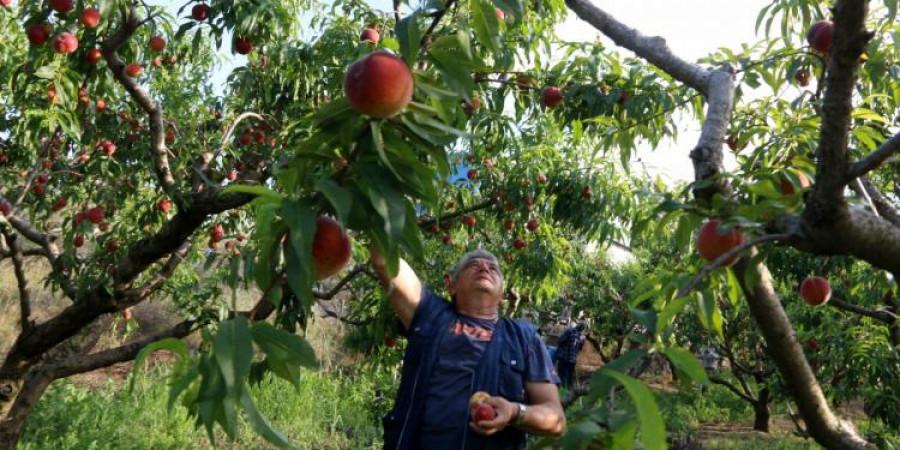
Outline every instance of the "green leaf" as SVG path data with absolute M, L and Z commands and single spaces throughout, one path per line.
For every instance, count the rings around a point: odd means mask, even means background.
M 316 184 L 316 189 L 324 195 L 334 207 L 339 221 L 345 223 L 350 213 L 353 203 L 352 193 L 347 189 L 339 185 L 333 180 L 329 178 L 322 178 Z
M 365 192 L 369 198 L 372 206 L 382 220 L 383 224 L 383 229 L 389 239 L 393 242 L 399 241 L 402 237 L 406 219 L 406 214 L 405 205 L 406 201 L 402 194 L 391 185 L 385 176 L 380 176 L 376 173 L 368 180 L 372 183 L 365 185 Z
M 689 296 L 685 296 L 669 301 L 664 308 L 658 315 L 656 323 L 656 332 L 661 334 L 666 330 L 670 322 L 676 315 L 684 310 L 684 308 L 691 300 Z
M 449 86 L 463 98 L 470 98 L 475 86 L 472 76 L 472 61 L 467 60 L 466 54 L 460 47 L 460 40 L 454 36 L 442 36 L 434 41 L 429 50 L 428 55 Z
M 402 178 L 395 168 L 385 151 L 381 127 L 383 122 L 374 120 L 370 122 L 370 127 L 374 146 L 381 160 L 394 174 L 398 178 Z
M 666 449 L 666 439 L 664 422 L 652 394 L 646 386 L 636 379 L 615 370 L 603 367 L 600 372 L 604 375 L 613 378 L 624 386 L 635 405 L 641 422 L 641 435 L 644 448 L 649 449 Z
M 243 193 L 250 194 L 267 198 L 276 202 L 280 202 L 283 200 L 283 196 L 279 193 L 263 186 L 254 186 L 248 185 L 232 184 L 222 190 L 222 194 L 235 193 Z
M 249 373 L 252 360 L 252 348 L 249 324 L 246 317 L 239 315 L 233 319 L 220 323 L 218 332 L 213 342 L 213 351 L 226 386 L 229 392 L 235 392 L 243 385 L 243 381 Z
M 470 24 L 474 31 L 476 37 L 481 44 L 493 53 L 500 53 L 499 27 L 500 27 L 499 21 L 494 12 L 494 7 L 492 2 L 488 0 L 469 0 Z
M 631 313 L 637 323 L 645 327 L 650 332 L 655 335 L 656 334 L 657 314 L 655 310 L 643 310 L 635 308 L 629 308 Z
M 672 347 L 668 347 L 663 352 L 673 364 L 687 374 L 696 382 L 703 385 L 709 385 L 710 381 L 706 372 L 702 365 L 694 354 L 689 351 Z
M 413 13 L 407 16 L 398 22 L 395 28 L 395 33 L 400 45 L 400 52 L 407 65 L 413 67 L 418 59 L 420 44 L 422 37 L 422 31 L 419 24 L 420 9 Z
M 49 65 L 40 67 L 36 70 L 34 74 L 37 78 L 48 79 L 52 79 L 56 78 L 57 72 L 56 68 Z M 60 91 L 57 86 L 57 95 Z
M 167 410 L 171 411 L 179 395 L 191 386 L 200 374 L 199 370 L 197 365 L 190 365 L 182 374 L 178 375 L 173 374 L 173 378 L 170 384 L 169 398 L 167 404 Z M 194 403 L 190 400 L 186 399 L 189 404 Z
M 246 413 L 251 427 L 261 436 L 269 442 L 281 449 L 293 449 L 295 448 L 282 433 L 274 429 L 262 414 L 258 411 L 249 394 L 247 389 L 244 389 L 240 397 L 240 402 Z
M 313 262 L 311 255 L 312 251 L 312 244 L 316 229 L 316 216 L 311 204 L 305 200 L 286 200 L 282 206 L 282 214 L 290 229 L 288 237 L 289 245 L 285 252 L 286 273 L 289 286 L 305 308 L 310 308 L 312 304 Z
M 628 351 L 614 360 L 604 365 L 603 367 L 625 373 L 631 369 L 635 364 L 647 355 L 647 350 L 641 348 L 637 348 Z M 602 372 L 595 372 L 590 381 L 591 390 L 586 401 L 592 402 L 607 394 L 614 384 L 615 380 L 611 378 L 603 376 Z
M 147 357 L 152 353 L 158 350 L 167 350 L 176 354 L 179 358 L 179 365 L 190 360 L 187 346 L 184 341 L 173 337 L 169 337 L 158 341 L 153 342 L 141 349 L 135 358 L 133 370 L 131 374 L 127 393 L 132 394 L 135 380 L 139 374 Z
M 314 350 L 306 340 L 295 334 L 277 328 L 266 322 L 255 322 L 251 329 L 254 341 L 266 354 L 269 358 L 313 369 L 317 367 L 317 362 Z
M 253 269 L 253 276 L 258 288 L 265 292 L 271 289 L 274 281 L 273 276 L 280 261 L 280 241 L 287 228 L 282 220 L 278 219 L 276 214 L 279 209 L 278 205 L 270 204 L 259 205 L 254 209 L 256 227 L 254 239 L 257 243 L 258 250 Z
M 571 425 L 567 429 L 565 435 L 560 439 L 558 444 L 565 449 L 582 449 L 593 440 L 595 436 L 606 431 L 592 420 L 588 419 Z

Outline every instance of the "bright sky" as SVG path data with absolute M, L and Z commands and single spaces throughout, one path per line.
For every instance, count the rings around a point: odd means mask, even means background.
M 720 47 L 739 48 L 742 43 L 753 43 L 759 38 L 754 33 L 755 22 L 759 11 L 771 0 L 629 0 L 604 1 L 592 0 L 599 6 L 622 22 L 637 29 L 644 34 L 662 36 L 676 55 L 691 61 L 707 55 Z M 701 123 L 694 120 L 680 125 L 680 135 L 677 142 L 663 141 L 655 151 L 646 146 L 637 154 L 652 175 L 661 174 L 671 182 L 693 180 L 693 169 L 688 154 L 698 139 Z M 612 42 L 593 28 L 570 13 L 569 18 L 556 30 L 562 39 L 569 41 L 594 41 L 598 36 L 610 49 L 614 48 Z M 368 0 L 373 7 L 385 11 L 391 11 L 391 0 Z M 165 3 L 173 14 L 183 2 L 170 0 Z M 215 77 L 223 83 L 232 64 L 226 64 L 223 71 Z M 230 48 L 225 44 L 222 51 L 230 58 Z M 233 62 L 239 64 L 243 63 L 244 57 L 237 56 Z

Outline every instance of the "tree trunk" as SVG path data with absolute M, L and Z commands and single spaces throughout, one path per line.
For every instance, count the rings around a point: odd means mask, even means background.
M 747 300 L 749 308 L 766 342 L 769 353 L 778 368 L 808 427 L 810 435 L 820 444 L 829 449 L 871 449 L 875 447 L 860 437 L 851 424 L 842 420 L 836 416 L 828 404 L 817 380 L 807 361 L 800 343 L 788 318 L 779 298 L 775 292 L 770 272 L 765 265 L 757 262 L 749 263 L 759 254 L 755 248 L 751 248 L 750 252 L 736 264 L 735 269 L 742 290 Z
M 46 352 L 39 360 L 23 358 L 11 353 L 4 362 L 4 369 L 0 374 L 0 418 L 0 450 L 14 449 L 23 431 L 26 418 L 51 382 L 60 375 L 54 375 L 53 366 L 58 362 L 87 355 L 96 345 L 103 331 L 108 328 L 111 318 L 107 315 L 82 329 L 81 334 L 75 336 Z M 18 365 L 9 362 L 18 361 Z
M 754 422 L 754 430 L 769 433 L 769 428 L 770 412 L 769 408 L 770 398 L 770 391 L 768 387 L 764 387 L 760 392 L 757 400 L 754 404 L 754 411 L 755 415 Z
M 8 412 L 0 423 L 0 450 L 14 450 L 24 430 L 25 420 L 52 380 L 50 376 L 42 371 L 33 369 L 26 374 L 24 382 L 20 384 L 21 387 L 4 407 Z

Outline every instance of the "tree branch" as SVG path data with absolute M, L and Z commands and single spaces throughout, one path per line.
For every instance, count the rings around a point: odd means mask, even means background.
M 125 300 L 119 302 L 119 309 L 123 309 L 131 306 L 145 299 L 151 294 L 161 287 L 163 283 L 173 275 L 175 270 L 182 261 L 192 244 L 190 240 L 185 240 L 179 248 L 170 255 L 169 259 L 163 267 L 149 280 L 140 287 L 123 292 L 119 297 Z
M 632 51 L 639 57 L 658 67 L 689 86 L 708 95 L 710 73 L 698 65 L 683 60 L 671 52 L 663 38 L 646 36 L 637 30 L 628 27 L 609 14 L 594 5 L 588 0 L 566 0 L 566 4 L 580 19 L 584 20 L 614 41 L 616 45 Z
M 419 222 L 419 228 L 426 228 L 444 221 L 445 221 L 473 212 L 488 208 L 493 204 L 492 200 L 488 199 L 465 208 L 460 209 L 452 212 L 446 213 L 440 217 L 427 219 Z
M 125 66 L 117 51 L 134 33 L 143 22 L 138 22 L 136 6 L 133 2 L 121 25 L 102 46 L 103 55 L 113 76 L 125 89 L 142 110 L 148 114 L 150 127 L 150 147 L 157 179 L 164 191 L 178 204 L 179 198 L 176 191 L 175 181 L 168 162 L 168 149 L 165 143 L 165 133 L 162 106 L 145 91 L 136 80 L 124 74 Z
M 323 300 L 330 300 L 346 286 L 352 279 L 361 274 L 366 274 L 371 276 L 374 275 L 366 271 L 368 265 L 364 264 L 358 264 L 340 280 L 339 280 L 337 284 L 327 291 L 323 292 L 319 291 L 313 291 L 313 297 Z M 377 280 L 377 276 L 373 277 Z
M 45 140 L 42 145 L 28 178 L 24 184 L 21 191 L 12 206 L 19 206 L 31 188 L 32 184 L 37 177 L 42 167 L 42 157 L 47 154 L 49 148 L 60 134 L 61 130 L 61 126 L 57 126 L 55 130 L 50 137 Z
M 756 400 L 742 392 L 733 385 L 726 380 L 715 376 L 709 376 L 710 381 L 716 384 L 722 385 L 731 391 L 740 398 L 752 404 L 756 404 Z
M 76 374 L 83 373 L 109 366 L 116 363 L 133 360 L 142 349 L 153 342 L 169 337 L 180 338 L 186 337 L 194 331 L 195 320 L 186 320 L 168 329 L 148 337 L 114 348 L 94 353 L 85 356 L 77 355 L 46 368 L 54 379 L 64 378 Z
M 420 49 L 423 53 L 430 42 L 431 36 L 434 32 L 437 26 L 442 19 L 446 14 L 452 7 L 456 0 L 448 0 L 444 8 L 439 11 L 435 14 L 432 22 L 429 27 L 423 35 L 420 41 Z
M 816 153 L 817 157 L 816 178 L 813 190 L 807 199 L 807 217 L 815 223 L 828 220 L 837 214 L 846 205 L 843 193 L 845 185 L 855 177 L 848 176 L 848 139 L 851 122 L 852 100 L 859 67 L 859 58 L 871 36 L 865 31 L 865 20 L 868 10 L 868 2 L 864 0 L 845 0 L 836 3 L 833 9 L 835 16 L 833 38 L 826 78 L 825 96 L 823 100 L 819 142 Z
M 5 228 L 0 228 L 0 231 L 9 247 L 19 291 L 19 298 L 21 333 L 24 334 L 29 332 L 33 325 L 31 318 L 31 305 L 30 292 L 28 288 L 28 280 L 24 268 L 24 262 L 23 251 L 16 235 L 7 231 Z
M 828 304 L 838 309 L 854 313 L 874 319 L 884 323 L 890 326 L 900 319 L 896 314 L 886 310 L 872 310 L 858 306 L 854 304 L 846 302 L 833 296 L 832 297 Z
M 884 164 L 892 156 L 900 150 L 900 132 L 880 145 L 877 149 L 866 156 L 862 159 L 852 164 L 848 170 L 847 179 L 851 180 L 862 176 Z
M 342 316 L 335 311 L 329 309 L 323 301 L 317 301 L 318 306 L 322 309 L 325 317 L 331 317 L 337 319 L 341 322 L 356 326 L 360 326 L 365 325 L 368 321 L 355 320 Z
M 238 207 L 251 201 L 254 195 L 232 193 L 220 195 L 221 189 L 216 189 L 192 196 L 193 202 L 167 222 L 158 232 L 131 245 L 127 254 L 117 263 L 113 276 L 115 293 L 124 292 L 136 277 L 159 259 L 177 250 L 210 215 Z M 39 356 L 54 346 L 77 333 L 86 324 L 103 314 L 118 311 L 122 306 L 103 283 L 79 295 L 77 301 L 49 320 L 34 327 L 30 334 L 20 334 L 9 353 L 0 372 L 21 373 L 36 361 Z
M 892 223 L 895 227 L 900 228 L 900 213 L 896 208 L 871 182 L 868 176 L 864 176 L 858 178 L 859 183 L 864 191 L 859 194 L 861 195 L 866 194 L 877 212 L 878 215 Z M 855 183 L 851 183 L 852 188 Z

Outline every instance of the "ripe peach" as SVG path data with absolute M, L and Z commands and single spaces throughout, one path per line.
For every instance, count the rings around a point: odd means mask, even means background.
M 513 247 L 517 250 L 522 250 L 525 246 L 525 241 L 520 238 L 516 238 L 513 243 Z
M 781 193 L 786 196 L 794 195 L 796 192 L 795 186 L 789 177 L 784 174 L 781 174 L 780 179 L 779 188 Z M 797 178 L 799 187 L 801 191 L 804 190 L 810 186 L 810 182 L 808 178 L 801 172 L 797 172 Z
M 52 31 L 52 27 L 48 24 L 38 24 L 30 27 L 25 31 L 30 44 L 33 46 L 39 46 L 45 44 L 49 38 L 49 36 Z
M 84 57 L 85 61 L 91 64 L 96 64 L 102 58 L 102 54 L 101 49 L 95 48 L 90 50 L 86 53 Z
M 253 42 L 249 38 L 241 37 L 236 37 L 233 42 L 233 47 L 235 52 L 239 54 L 246 55 L 252 51 L 253 47 Z
M 83 12 L 79 19 L 80 23 L 86 28 L 96 28 L 99 24 L 101 17 L 99 11 L 95 8 L 86 8 Z
M 72 11 L 75 7 L 73 0 L 50 0 L 50 8 L 59 13 L 64 14 Z
M 813 49 L 821 53 L 828 53 L 830 49 L 831 45 L 833 30 L 834 26 L 832 20 L 822 20 L 812 25 L 808 31 L 806 37 L 809 44 Z
M 414 84 L 412 75 L 406 63 L 400 58 L 385 51 L 376 51 L 362 58 L 349 67 L 344 79 L 344 91 L 352 107 L 362 114 L 380 119 L 392 117 L 400 112 L 408 105 L 412 98 Z
M 69 54 L 74 52 L 78 47 L 78 40 L 72 33 L 62 33 L 53 38 L 52 46 L 55 52 L 61 54 Z
M 549 86 L 544 89 L 542 97 L 542 101 L 544 106 L 548 108 L 554 108 L 560 104 L 563 99 L 563 95 L 561 91 L 555 86 Z
M 829 301 L 832 293 L 830 285 L 827 279 L 817 276 L 813 276 L 805 279 L 800 286 L 800 292 L 805 302 L 815 307 Z
M 103 208 L 99 206 L 96 206 L 91 208 L 86 211 L 84 217 L 89 221 L 94 224 L 100 224 L 104 220 L 105 216 L 105 212 Z
M 314 263 L 314 276 L 317 281 L 331 276 L 343 269 L 349 261 L 351 254 L 351 243 L 349 237 L 340 223 L 333 219 L 325 216 L 319 216 L 317 220 L 317 226 L 312 245 L 312 256 Z
M 125 68 L 125 74 L 130 77 L 135 78 L 139 76 L 143 73 L 143 68 L 140 64 L 134 63 L 130 63 Z
M 370 44 L 377 45 L 380 39 L 380 36 L 377 30 L 372 28 L 365 28 L 361 33 L 360 37 L 360 41 L 368 41 Z
M 165 48 L 167 43 L 165 39 L 159 36 L 154 36 L 149 39 L 149 44 L 150 49 L 156 52 L 162 52 Z
M 701 227 L 697 240 L 697 244 L 699 252 L 704 259 L 708 261 L 712 261 L 733 248 L 739 246 L 744 242 L 744 238 L 743 234 L 737 226 L 726 232 L 723 232 L 719 229 L 722 223 L 721 219 L 713 218 Z M 733 264 L 737 259 L 737 255 L 734 255 L 723 263 L 725 266 Z
M 209 6 L 205 4 L 196 4 L 192 9 L 192 16 L 195 20 L 200 21 L 205 20 L 208 16 Z

